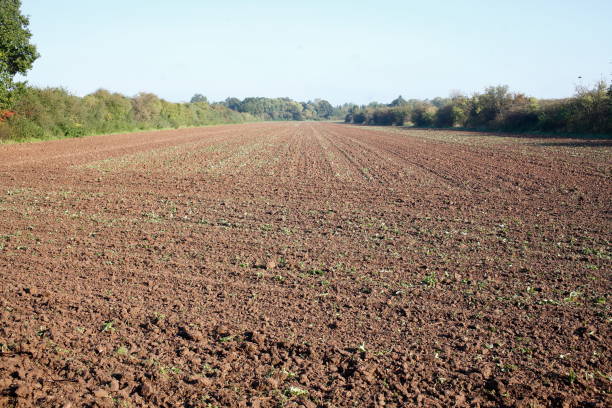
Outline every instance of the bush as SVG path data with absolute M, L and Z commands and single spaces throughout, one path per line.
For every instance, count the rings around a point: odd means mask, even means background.
M 46 135 L 44 129 L 39 125 L 26 117 L 15 116 L 7 121 L 10 129 L 9 135 L 9 139 L 15 140 L 17 141 L 21 140 L 44 139 Z
M 8 124 L 2 121 L 0 121 L 0 141 L 7 141 L 11 139 L 11 130 Z
M 402 100 L 401 107 L 396 100 L 389 105 L 382 105 L 375 103 L 359 109 L 352 109 L 346 117 L 347 122 L 381 125 L 402 125 L 409 118 L 415 126 L 422 127 L 468 127 L 486 130 L 564 132 L 588 134 L 601 134 L 612 135 L 612 84 L 608 85 L 603 81 L 598 83 L 592 88 L 578 88 L 575 97 L 559 100 L 538 100 L 520 93 L 510 93 L 507 86 L 488 87 L 483 94 L 476 94 L 469 98 L 458 94 L 446 99 L 436 97 L 433 101 Z
M 28 88 L 21 92 L 15 103 L 15 116 L 3 123 L 0 139 L 7 140 L 41 139 L 55 137 L 81 137 L 86 135 L 147 129 L 189 126 L 198 126 L 223 123 L 238 123 L 257 120 L 254 116 L 233 111 L 221 105 L 212 106 L 203 102 L 179 104 L 167 102 L 152 94 L 141 93 L 132 98 L 103 90 L 99 90 L 82 98 L 69 94 L 66 90 L 59 88 Z
M 63 136 L 71 138 L 75 138 L 82 137 L 86 135 L 86 131 L 85 130 L 81 125 L 77 124 L 72 125 L 68 124 L 60 124 L 60 126 L 61 130 L 62 128 Z
M 415 126 L 420 127 L 429 127 L 433 125 L 435 121 L 437 109 L 431 105 L 422 104 L 415 107 L 412 112 L 411 119 Z
M 539 119 L 538 112 L 539 108 L 537 100 L 534 98 L 529 98 L 522 94 L 516 94 L 512 96 L 512 100 L 509 107 L 504 111 L 499 114 L 499 128 L 508 131 L 525 131 L 532 130 L 537 128 Z
M 367 119 L 365 111 L 358 111 L 353 114 L 353 123 L 358 124 L 362 124 L 366 123 L 366 119 Z

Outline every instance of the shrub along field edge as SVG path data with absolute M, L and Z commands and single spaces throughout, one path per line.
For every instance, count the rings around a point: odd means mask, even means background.
M 454 95 L 448 98 L 436 98 L 432 100 L 405 100 L 399 97 L 388 105 L 374 104 L 359 107 L 354 105 L 346 115 L 345 122 L 357 124 L 376 125 L 393 125 L 402 126 L 410 124 L 416 127 L 457 128 L 481 131 L 500 131 L 517 133 L 528 132 L 536 132 L 545 135 L 557 134 L 574 135 L 612 135 L 612 87 L 601 81 L 592 88 L 578 88 L 575 95 L 570 98 L 554 100 L 537 99 L 520 93 L 510 93 L 507 86 L 487 87 L 483 93 L 477 93 L 470 97 L 462 95 Z
M 260 121 L 258 117 L 250 114 L 237 112 L 220 105 L 212 105 L 205 102 L 187 103 L 171 103 L 149 93 L 141 93 L 131 98 L 120 94 L 101 90 L 84 97 L 75 96 L 60 88 L 27 88 L 19 95 L 10 111 L 0 112 L 0 143 L 45 140 L 88 136 L 93 135 L 167 129 Z

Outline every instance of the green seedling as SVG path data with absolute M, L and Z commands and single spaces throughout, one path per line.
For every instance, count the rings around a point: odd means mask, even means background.
M 436 274 L 437 273 L 433 272 L 432 273 L 428 275 L 423 278 L 422 283 L 430 287 L 434 287 L 436 286 L 438 281 L 437 280 Z
M 129 353 L 128 349 L 124 346 L 120 346 L 116 351 L 116 354 L 119 355 L 127 355 Z
M 170 367 L 167 367 L 161 366 L 159 370 L 162 375 L 166 375 L 170 374 L 173 375 L 177 375 L 181 373 L 181 370 L 178 368 L 174 366 Z
M 564 301 L 569 302 L 575 302 L 581 295 L 581 293 L 577 291 L 572 291 L 568 296 L 568 297 L 564 299 Z
M 113 321 L 108 321 L 110 322 L 105 322 L 102 327 L 102 332 L 113 332 L 116 330 L 114 326 L 113 328 Z
M 297 377 L 297 374 L 293 372 L 282 369 L 281 372 L 289 379 L 291 379 Z
M 577 375 L 575 371 L 572 369 L 571 368 L 569 372 L 567 375 L 567 379 L 569 384 L 573 386 L 577 379 Z
M 287 396 L 292 397 L 299 397 L 308 395 L 308 391 L 295 386 L 290 386 L 286 391 Z

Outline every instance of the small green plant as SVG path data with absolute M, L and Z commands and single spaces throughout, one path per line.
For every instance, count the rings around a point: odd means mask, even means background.
M 569 302 L 576 302 L 581 295 L 581 293 L 577 291 L 571 291 L 568 296 L 568 297 L 565 298 L 564 301 Z
M 295 386 L 290 386 L 286 391 L 287 396 L 292 397 L 299 397 L 308 395 L 308 391 Z
M 218 340 L 222 343 L 224 343 L 229 342 L 234 340 L 236 336 L 234 335 L 230 335 L 228 336 L 222 337 Z
M 596 297 L 593 301 L 594 304 L 599 305 L 605 305 L 606 303 L 606 298 L 602 296 L 598 296 L 600 297 Z
M 572 369 L 571 368 L 569 372 L 567 375 L 567 380 L 569 384 L 573 386 L 577 379 L 577 375 L 575 371 Z
M 432 274 L 427 275 L 423 278 L 422 283 L 430 287 L 435 287 L 437 284 L 437 277 L 435 272 L 430 273 Z
M 170 367 L 161 366 L 159 369 L 161 374 L 164 375 L 169 375 L 167 374 L 173 375 L 177 375 L 181 373 L 181 370 L 178 368 L 174 366 Z
M 108 321 L 103 324 L 101 332 L 113 332 L 117 329 L 115 329 L 113 321 Z
M 119 346 L 121 347 L 117 348 L 116 353 L 118 355 L 127 355 L 129 353 L 128 349 L 124 346 Z
M 298 376 L 297 375 L 297 374 L 293 372 L 283 369 L 281 371 L 288 379 L 292 379 Z

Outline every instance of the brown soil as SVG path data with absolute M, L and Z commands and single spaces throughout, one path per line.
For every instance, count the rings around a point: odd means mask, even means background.
M 0 406 L 335 407 L 473 406 L 564 407 L 605 407 L 611 402 L 610 258 L 612 143 L 608 141 L 545 140 L 470 133 L 371 128 L 325 123 L 267 123 L 96 137 L 0 147 Z

